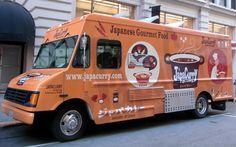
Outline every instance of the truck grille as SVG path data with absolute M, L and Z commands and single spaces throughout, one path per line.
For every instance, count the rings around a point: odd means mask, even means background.
M 17 89 L 7 88 L 4 98 L 5 99 L 10 100 L 8 101 L 13 101 L 13 102 L 25 105 L 29 102 L 31 95 L 34 92 L 22 90 Z

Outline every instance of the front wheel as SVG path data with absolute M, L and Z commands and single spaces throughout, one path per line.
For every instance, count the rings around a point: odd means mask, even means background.
M 53 134 L 58 140 L 63 141 L 68 141 L 76 139 L 82 136 L 86 128 L 87 120 L 86 116 L 84 112 L 80 107 L 80 109 L 74 106 L 68 106 L 61 108 L 57 113 L 52 123 L 51 129 Z
M 196 101 L 195 108 L 196 109 L 192 110 L 192 113 L 195 118 L 204 118 L 208 113 L 208 100 L 206 96 L 204 95 L 199 95 Z

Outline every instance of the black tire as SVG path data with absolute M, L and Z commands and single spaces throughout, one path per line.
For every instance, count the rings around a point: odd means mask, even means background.
M 50 116 L 45 114 L 46 115 L 36 114 L 35 113 L 35 118 L 32 126 L 35 131 L 37 131 L 41 132 L 47 130 L 49 130 L 51 119 L 50 119 L 51 117 Z
M 52 122 L 51 127 L 52 134 L 53 134 L 55 138 L 56 138 L 60 141 L 69 141 L 77 139 L 81 137 L 85 131 L 86 130 L 87 122 L 87 116 L 83 108 L 83 107 L 68 105 L 60 109 L 57 112 Z
M 203 118 L 207 116 L 208 112 L 208 108 L 209 104 L 208 103 L 208 99 L 205 95 L 201 94 L 202 95 L 199 95 L 196 101 L 195 105 L 195 109 L 191 111 L 193 116 L 195 117 L 193 118 Z

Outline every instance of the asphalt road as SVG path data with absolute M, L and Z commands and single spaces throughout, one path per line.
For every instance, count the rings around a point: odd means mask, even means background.
M 206 147 L 236 147 L 236 103 L 227 103 L 227 111 L 215 111 L 211 110 L 208 116 L 203 119 L 194 119 L 190 118 L 184 113 L 175 113 L 163 115 L 159 115 L 153 118 L 117 123 L 113 124 L 96 126 L 91 129 L 83 138 L 70 142 L 61 143 L 56 141 L 49 132 L 48 130 L 35 131 L 32 127 L 21 124 L 16 124 L 0 125 L 0 147 L 17 146 L 53 146 L 58 147 L 62 146 L 97 147 L 128 147 L 132 146 L 141 147 L 199 147 L 203 146 Z

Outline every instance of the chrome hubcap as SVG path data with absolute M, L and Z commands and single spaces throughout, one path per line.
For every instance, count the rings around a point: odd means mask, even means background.
M 75 134 L 81 129 L 82 123 L 82 118 L 79 112 L 75 110 L 71 110 L 67 112 L 66 112 L 61 119 L 60 124 L 60 128 L 63 133 L 68 136 L 71 136 Z
M 201 97 L 198 99 L 197 106 L 197 110 L 200 114 L 204 114 L 206 112 L 207 108 L 207 102 L 205 98 Z

